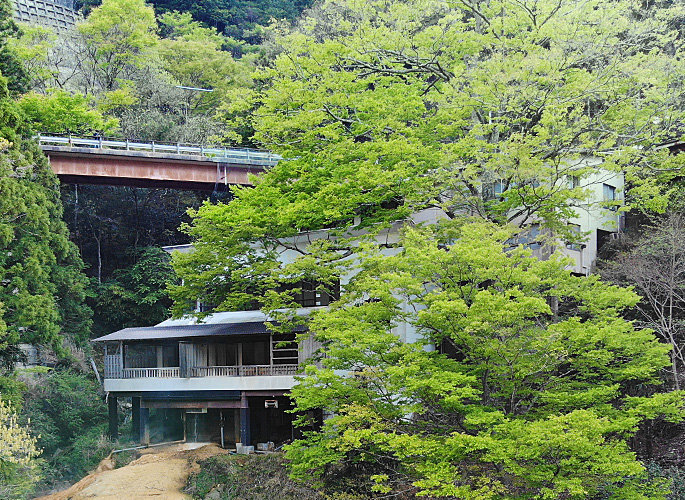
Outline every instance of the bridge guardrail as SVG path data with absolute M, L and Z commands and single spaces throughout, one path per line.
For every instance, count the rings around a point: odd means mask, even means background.
M 203 156 L 217 162 L 226 162 L 264 166 L 274 166 L 282 159 L 279 155 L 259 150 L 219 147 L 207 147 L 199 145 L 163 144 L 154 142 L 120 141 L 97 138 L 83 138 L 68 136 L 48 136 L 43 134 L 36 136 L 40 145 L 51 145 L 133 151 L 140 151 Z

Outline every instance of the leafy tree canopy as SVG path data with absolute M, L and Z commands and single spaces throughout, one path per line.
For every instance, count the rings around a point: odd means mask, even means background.
M 157 0 L 152 2 L 156 10 L 160 12 L 178 11 L 189 12 L 196 20 L 217 28 L 221 32 L 230 37 L 252 44 L 257 44 L 261 42 L 263 35 L 261 27 L 269 24 L 274 19 L 284 19 L 295 20 L 301 12 L 312 4 L 312 0 L 231 0 L 208 0 L 202 1 L 180 0 Z
M 153 325 L 168 318 L 170 302 L 166 288 L 167 282 L 172 281 L 173 271 L 169 263 L 169 255 L 161 249 L 154 247 L 146 247 L 139 251 L 136 262 L 129 268 L 116 270 L 109 279 L 95 286 L 96 297 L 94 301 L 95 321 L 102 335 L 127 327 Z
M 213 28 L 208 28 L 193 20 L 190 14 L 174 12 L 162 15 L 159 21 L 166 36 L 161 40 L 160 51 L 164 68 L 180 85 L 211 90 L 211 93 L 199 92 L 187 92 L 185 97 L 188 107 L 197 110 L 214 110 L 223 94 L 232 87 L 249 87 L 251 83 L 247 61 L 235 61 L 230 53 L 223 50 L 222 45 L 226 39 Z
M 12 41 L 20 35 L 20 31 L 13 18 L 13 6 L 11 0 L 2 0 L 0 3 L 0 74 L 4 75 L 7 79 L 7 86 L 9 90 L 13 95 L 17 95 L 28 90 L 29 80 L 29 76 L 16 54 L 12 49 Z
M 675 421 L 682 419 L 682 393 L 658 394 L 660 371 L 669 364 L 669 346 L 659 342 L 650 330 L 639 330 L 620 313 L 637 302 L 637 294 L 590 277 L 571 277 L 564 260 L 539 261 L 522 247 L 510 249 L 512 231 L 481 222 L 453 221 L 428 228 L 408 230 L 401 241 L 403 251 L 390 257 L 372 250 L 361 262 L 346 294 L 328 310 L 315 313 L 310 329 L 323 344 L 320 369 L 311 365 L 292 393 L 300 412 L 323 408 L 331 414 L 319 432 L 311 431 L 287 448 L 294 475 L 302 479 L 361 475 L 378 492 L 409 490 L 422 495 L 465 499 L 516 498 L 592 498 L 601 490 L 614 498 L 663 498 L 663 491 L 646 480 L 644 469 L 626 443 L 644 420 L 659 418 Z M 417 343 L 404 342 L 413 332 L 421 337 Z M 450 356 L 434 351 L 436 344 Z
M 86 97 L 81 94 L 72 94 L 63 90 L 54 90 L 47 95 L 32 92 L 24 95 L 18 100 L 18 105 L 34 130 L 44 133 L 87 135 L 92 135 L 97 133 L 111 136 L 118 127 L 118 120 L 114 118 L 105 118 L 101 112 L 94 108 Z
M 78 30 L 84 37 L 90 60 L 93 65 L 93 72 L 105 90 L 115 90 L 118 80 L 125 77 L 128 66 L 142 67 L 151 56 L 158 42 L 156 21 L 153 9 L 142 0 L 105 0 L 99 7 L 95 8 L 85 20 L 78 25 Z
M 568 182 L 569 176 L 588 180 L 601 169 L 624 172 L 633 189 L 626 195 L 633 206 L 662 210 L 669 195 L 666 180 L 679 173 L 684 156 L 668 157 L 668 151 L 654 147 L 661 141 L 681 134 L 684 60 L 679 42 L 683 5 L 649 5 L 638 12 L 630 2 L 491 2 L 486 4 L 331 0 L 309 11 L 296 30 L 282 33 L 274 64 L 254 75 L 258 88 L 224 105 L 225 117 L 246 116 L 245 108 L 253 109 L 254 140 L 287 159 L 255 180 L 255 188 L 234 190 L 235 199 L 228 204 L 202 206 L 188 230 L 196 241 L 196 255 L 180 257 L 177 266 L 186 286 L 176 289 L 179 306 L 191 295 L 215 294 L 211 303 L 234 308 L 249 289 L 259 296 L 269 287 L 264 280 L 277 265 L 274 254 L 260 253 L 247 260 L 236 258 L 257 247 L 272 248 L 297 232 L 325 228 L 366 227 L 404 218 L 425 208 L 436 208 L 451 218 L 466 213 L 498 223 L 524 226 L 534 219 L 547 229 L 571 240 L 567 220 L 590 204 L 587 191 Z M 339 239 L 328 250 L 355 251 L 349 243 Z M 487 195 L 496 181 L 501 188 L 501 196 Z M 245 287 L 241 277 L 264 286 Z M 218 282 L 228 268 L 232 279 Z

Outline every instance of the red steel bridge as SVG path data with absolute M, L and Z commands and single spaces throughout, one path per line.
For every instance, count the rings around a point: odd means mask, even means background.
M 68 136 L 58 136 L 38 135 L 37 139 L 41 148 L 48 158 L 52 169 L 63 183 L 120 185 L 138 187 L 157 187 L 211 191 L 220 186 L 237 185 L 252 185 L 248 174 L 257 174 L 274 165 L 281 159 L 278 155 L 258 150 L 190 145 L 110 140 L 99 138 L 80 138 Z

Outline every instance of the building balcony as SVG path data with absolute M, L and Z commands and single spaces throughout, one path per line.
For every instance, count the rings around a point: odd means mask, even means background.
M 303 327 L 296 328 L 290 333 L 275 333 L 270 330 L 263 313 L 257 312 L 221 313 L 209 318 L 213 323 L 170 325 L 123 329 L 95 340 L 104 344 L 104 387 L 106 391 L 136 394 L 148 392 L 205 391 L 285 391 L 292 389 L 299 366 L 309 360 L 320 344 L 308 337 L 298 341 L 296 334 L 303 331 Z M 227 320 L 242 320 L 238 322 L 223 322 Z
M 242 366 L 197 366 L 188 368 L 186 378 L 207 377 L 237 377 L 260 376 L 292 376 L 297 373 L 298 365 L 244 365 Z M 110 361 L 106 366 L 105 373 L 105 379 L 172 378 L 181 378 L 180 367 L 144 368 L 120 368 Z

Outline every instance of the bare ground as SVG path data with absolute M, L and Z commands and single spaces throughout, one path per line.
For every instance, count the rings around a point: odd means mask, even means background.
M 186 444 L 177 444 L 161 447 L 140 450 L 140 458 L 119 469 L 114 469 L 114 461 L 109 457 L 103 460 L 95 471 L 64 491 L 38 498 L 38 500 L 80 500 L 91 499 L 134 500 L 150 498 L 169 500 L 180 500 L 190 498 L 181 492 L 190 474 L 199 468 L 197 461 L 228 452 L 213 444 L 202 445 Z

